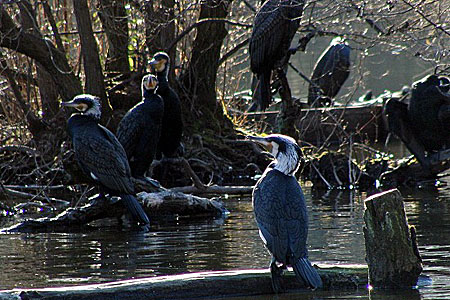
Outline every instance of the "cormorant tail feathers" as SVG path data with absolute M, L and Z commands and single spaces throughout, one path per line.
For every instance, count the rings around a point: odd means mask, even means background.
M 133 217 L 133 219 L 142 225 L 146 225 L 150 223 L 149 219 L 147 215 L 140 204 L 137 200 L 133 195 L 125 194 L 121 194 L 120 196 L 125 206 Z
M 311 265 L 310 261 L 306 258 L 299 258 L 296 263 L 292 265 L 294 271 L 297 276 L 300 277 L 311 287 L 315 289 L 317 288 L 321 288 L 323 285 L 321 278 L 314 267 Z

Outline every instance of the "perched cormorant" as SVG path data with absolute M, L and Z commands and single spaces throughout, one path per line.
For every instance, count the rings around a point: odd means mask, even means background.
M 119 124 L 117 130 L 117 137 L 125 150 L 128 158 L 131 170 L 132 176 L 137 178 L 144 177 L 146 172 L 149 168 L 155 156 L 157 149 L 161 133 L 163 115 L 164 111 L 164 104 L 162 98 L 156 94 L 158 83 L 156 76 L 148 74 L 143 77 L 141 86 L 143 101 L 139 103 L 127 112 Z
M 176 93 L 170 86 L 168 80 L 168 74 L 170 66 L 170 59 L 167 53 L 163 52 L 158 52 L 153 57 L 150 63 L 151 68 L 156 74 L 159 84 L 157 91 L 157 94 L 161 96 L 164 102 L 164 113 L 162 123 L 162 128 L 157 157 L 160 158 L 162 153 L 166 157 L 175 157 L 183 154 L 183 148 L 181 141 L 183 126 L 181 114 L 181 105 L 179 97 Z
M 322 54 L 315 66 L 311 76 L 311 82 L 309 87 L 308 102 L 310 106 L 321 106 L 330 105 L 332 100 L 338 93 L 340 89 L 348 77 L 350 72 L 350 48 L 339 36 L 338 38 L 333 39 L 329 46 Z
M 261 6 L 254 19 L 252 32 L 249 44 L 250 62 L 250 69 L 257 77 L 259 82 L 256 89 L 253 93 L 254 97 L 259 109 L 263 110 L 267 109 L 271 102 L 272 98 L 270 84 L 272 71 L 276 68 L 281 67 L 287 54 L 294 36 L 299 26 L 301 16 L 303 12 L 304 0 L 268 0 Z
M 286 266 L 291 265 L 298 279 L 303 281 L 312 288 L 322 287 L 322 280 L 308 259 L 308 253 L 306 244 L 308 232 L 308 215 L 303 192 L 294 174 L 298 169 L 301 159 L 301 149 L 291 137 L 278 134 L 273 134 L 263 138 L 250 136 L 247 138 L 265 147 L 275 159 L 267 168 L 255 186 L 253 192 L 253 206 L 256 220 L 261 238 L 272 256 L 270 267 L 274 292 L 282 291 L 281 275 Z M 277 263 L 282 265 L 277 267 Z
M 141 206 L 135 197 L 134 187 L 131 177 L 130 169 L 125 151 L 122 146 L 113 133 L 106 128 L 99 124 L 101 113 L 99 98 L 88 94 L 77 95 L 73 100 L 67 102 L 63 102 L 61 106 L 74 107 L 81 113 L 72 114 L 68 121 L 67 129 L 72 141 L 76 161 L 85 174 L 98 183 L 103 192 L 113 195 L 119 196 L 135 221 L 139 224 L 145 226 L 149 225 L 149 219 Z
M 441 150 L 450 147 L 450 107 L 449 80 L 446 76 L 430 75 L 412 84 L 411 96 L 408 108 L 408 117 L 414 133 L 416 137 L 428 152 Z

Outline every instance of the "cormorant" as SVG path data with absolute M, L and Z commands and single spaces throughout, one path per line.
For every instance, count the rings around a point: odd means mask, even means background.
M 132 176 L 136 178 L 144 177 L 146 172 L 149 168 L 155 156 L 160 138 L 161 132 L 164 109 L 164 104 L 162 98 L 156 94 L 158 83 L 156 76 L 149 74 L 143 77 L 141 86 L 143 101 L 139 103 L 128 111 L 119 123 L 117 130 L 117 137 L 125 150 L 128 158 L 131 170 Z
M 259 82 L 253 94 L 259 109 L 263 110 L 267 109 L 270 104 L 272 98 L 270 85 L 272 70 L 282 66 L 300 22 L 303 11 L 304 0 L 268 0 L 261 6 L 254 19 L 252 32 L 249 44 L 250 62 L 250 69 L 257 77 Z
M 450 94 L 448 93 L 449 85 L 449 80 L 446 76 L 430 75 L 412 84 L 411 96 L 408 107 L 408 117 L 414 133 L 416 137 L 428 152 L 441 150 L 450 147 Z
M 181 112 L 181 105 L 180 100 L 177 94 L 170 86 L 168 80 L 168 74 L 170 66 L 170 59 L 167 53 L 163 52 L 157 52 L 153 57 L 150 63 L 151 68 L 156 74 L 159 84 L 157 91 L 157 94 L 161 96 L 164 102 L 164 113 L 162 123 L 162 128 L 157 157 L 160 158 L 162 153 L 166 157 L 175 157 L 178 155 L 183 154 L 183 148 L 181 141 L 183 126 Z
M 131 177 L 130 169 L 125 151 L 120 143 L 111 131 L 99 124 L 101 113 L 99 98 L 88 94 L 82 94 L 77 96 L 68 102 L 63 102 L 61 106 L 74 107 L 81 113 L 72 114 L 68 121 L 67 129 L 72 141 L 76 161 L 85 174 L 98 183 L 102 191 L 120 197 L 133 218 L 137 223 L 146 227 L 149 223 L 149 219 L 141 206 L 135 197 L 134 187 Z
M 304 196 L 300 185 L 294 175 L 298 168 L 301 160 L 301 149 L 291 137 L 278 134 L 272 134 L 266 137 L 260 137 L 248 136 L 247 138 L 263 146 L 275 159 L 267 168 L 255 186 L 253 192 L 253 205 L 256 221 L 259 229 L 259 233 L 266 247 L 272 255 L 270 266 L 273 290 L 277 293 L 282 291 L 281 275 L 286 266 L 291 265 L 298 279 L 303 281 L 312 288 L 322 287 L 322 280 L 308 259 L 308 253 L 306 244 L 308 232 L 308 216 Z M 277 263 L 282 265 L 277 267 Z
M 338 93 L 340 89 L 348 77 L 350 72 L 350 48 L 339 36 L 338 38 L 333 39 L 329 46 L 322 54 L 315 66 L 311 76 L 311 82 L 309 86 L 308 102 L 310 106 L 321 106 L 330 105 L 332 100 Z

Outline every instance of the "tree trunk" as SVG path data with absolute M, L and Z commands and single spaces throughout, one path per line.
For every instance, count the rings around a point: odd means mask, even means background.
M 99 0 L 98 4 L 99 12 L 99 16 L 108 40 L 108 47 L 107 59 L 105 68 L 106 72 L 112 72 L 112 75 L 119 74 L 126 74 L 130 72 L 130 68 L 128 58 L 128 45 L 129 41 L 127 12 L 125 8 L 126 0 L 121 0 L 117 1 L 113 0 Z
M 299 134 L 297 129 L 295 125 L 296 121 L 300 118 L 300 110 L 298 106 L 296 106 L 292 99 L 291 90 L 288 83 L 285 72 L 281 68 L 277 69 L 278 79 L 280 80 L 281 86 L 279 93 L 281 97 L 282 101 L 281 110 L 278 116 L 278 125 L 280 133 L 290 136 L 296 140 L 300 139 L 299 138 Z
M 58 91 L 53 83 L 53 79 L 51 76 L 39 62 L 36 62 L 36 79 L 38 86 L 42 105 L 43 119 L 47 121 L 53 118 L 59 109 L 59 104 L 57 100 L 59 95 Z M 32 34 L 39 38 L 42 36 L 40 29 L 35 25 L 37 24 L 35 8 L 34 9 L 29 1 L 22 1 L 18 3 L 21 14 L 21 21 L 22 29 L 28 30 Z M 31 111 L 26 111 L 27 119 L 29 114 L 35 114 Z M 36 137 L 39 135 L 36 131 L 32 136 Z M 57 49 L 63 51 L 64 48 Z
M 23 98 L 20 86 L 18 85 L 15 77 L 12 71 L 9 67 L 4 57 L 0 54 L 0 66 L 2 70 L 2 75 L 5 76 L 14 95 L 16 99 L 18 105 L 22 110 L 24 115 L 29 129 L 34 138 L 38 138 L 45 129 L 45 125 L 44 125 L 39 117 L 32 111 L 28 103 L 26 103 L 24 98 Z
M 201 122 L 199 129 L 209 128 L 218 134 L 226 123 L 222 105 L 217 101 L 216 88 L 216 79 L 217 71 L 219 66 L 220 52 L 224 38 L 228 35 L 225 27 L 225 23 L 219 22 L 209 22 L 197 27 L 196 37 L 193 43 L 193 48 L 189 65 L 186 73 L 182 75 L 181 81 L 187 93 L 187 97 L 186 101 L 182 101 L 185 106 L 189 106 L 185 115 L 194 115 L 197 123 Z M 227 15 L 232 0 L 223 1 L 215 0 L 202 1 L 199 20 L 211 18 L 216 19 L 224 19 Z
M 98 49 L 93 32 L 89 9 L 87 0 L 73 0 L 74 12 L 76 18 L 81 44 L 81 50 L 85 75 L 85 89 L 87 93 L 100 97 L 102 104 L 102 120 L 105 124 L 108 122 L 112 114 L 112 110 L 107 97 L 104 82 L 104 77 L 102 71 L 102 67 L 100 62 Z
M 76 95 L 82 92 L 82 90 L 80 82 L 73 72 L 64 53 L 56 49 L 54 45 L 49 40 L 34 35 L 20 28 L 18 28 L 3 6 L 0 6 L 0 46 L 16 51 L 38 61 L 52 77 L 56 85 L 63 100 L 70 100 Z
M 402 197 L 399 191 L 395 189 L 372 196 L 365 201 L 366 208 L 364 215 L 365 227 L 363 228 L 366 248 L 366 259 L 369 269 L 369 283 L 373 286 L 379 288 L 388 288 L 411 287 L 416 285 L 420 274 L 422 270 L 422 265 L 420 255 L 418 251 L 414 227 L 408 225 Z
M 163 0 L 155 1 L 151 0 L 144 3 L 146 31 L 146 43 L 150 56 L 159 51 L 167 51 L 171 61 L 170 70 L 172 70 L 175 65 L 175 59 L 176 47 L 172 47 L 171 49 L 167 49 L 168 47 L 175 38 L 175 16 L 174 12 L 175 4 L 175 0 Z M 175 79 L 175 72 L 169 72 L 169 82 L 173 83 Z M 155 10 L 155 5 L 157 6 Z

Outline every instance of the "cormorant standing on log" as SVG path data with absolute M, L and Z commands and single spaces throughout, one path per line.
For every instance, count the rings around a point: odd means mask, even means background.
M 139 103 L 127 112 L 119 124 L 117 130 L 117 137 L 125 150 L 128 158 L 131 170 L 132 176 L 136 178 L 140 178 L 144 177 L 152 162 L 155 156 L 160 138 L 164 111 L 164 104 L 162 98 L 156 94 L 158 83 L 156 76 L 148 74 L 143 77 L 141 86 L 143 101 Z
M 99 124 L 101 113 L 99 98 L 88 94 L 77 95 L 73 100 L 67 102 L 63 102 L 61 106 L 74 107 L 81 113 L 72 114 L 68 121 L 67 129 L 72 141 L 76 161 L 84 173 L 98 183 L 103 192 L 109 193 L 120 197 L 130 213 L 135 222 L 146 227 L 149 223 L 149 219 L 141 206 L 135 197 L 134 187 L 131 177 L 130 169 L 125 151 L 120 143 L 111 131 Z
M 259 109 L 263 111 L 269 107 L 272 98 L 270 85 L 272 70 L 283 65 L 291 43 L 299 26 L 301 16 L 303 12 L 304 0 L 268 0 L 262 6 L 256 14 L 253 24 L 253 29 L 249 44 L 250 62 L 250 70 L 257 76 L 258 82 L 256 89 L 253 93 L 256 102 Z
M 309 86 L 308 102 L 310 106 L 321 106 L 330 105 L 332 99 L 336 96 L 349 75 L 350 71 L 350 48 L 347 44 L 343 42 L 341 37 L 334 38 L 330 45 L 322 54 L 315 66 L 311 78 L 311 82 Z
M 183 155 L 184 150 L 181 141 L 183 126 L 181 114 L 181 105 L 180 100 L 176 92 L 170 87 L 168 80 L 168 74 L 170 66 L 170 59 L 167 53 L 163 52 L 158 52 L 153 57 L 150 63 L 151 68 L 156 74 L 159 84 L 157 91 L 157 94 L 161 96 L 164 102 L 164 113 L 162 123 L 162 128 L 157 157 L 160 158 L 162 153 L 166 157 L 175 157 L 179 155 Z
M 427 152 L 446 149 L 450 147 L 450 107 L 449 80 L 446 76 L 430 75 L 412 84 L 411 97 L 408 108 L 408 117 L 415 135 L 418 140 L 424 147 Z
M 294 174 L 298 169 L 301 158 L 301 149 L 291 137 L 278 134 L 273 134 L 263 138 L 250 136 L 249 139 L 263 146 L 275 159 L 266 169 L 253 190 L 253 206 L 256 220 L 261 238 L 272 256 L 270 267 L 274 292 L 278 293 L 283 290 L 281 279 L 282 272 L 288 265 L 292 266 L 297 277 L 313 288 L 322 287 L 322 280 L 308 259 L 308 253 L 306 244 L 308 231 L 308 215 L 303 192 Z M 277 266 L 278 262 L 282 266 Z

